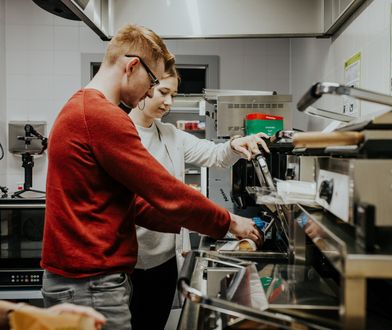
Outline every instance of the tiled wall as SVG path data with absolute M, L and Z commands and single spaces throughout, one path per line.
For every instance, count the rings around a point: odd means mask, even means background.
M 61 19 L 42 10 L 30 0 L 5 0 L 6 22 L 6 46 L 7 122 L 13 120 L 47 120 L 49 130 L 59 110 L 73 92 L 81 87 L 81 53 L 103 53 L 106 46 L 93 32 L 82 23 Z M 276 90 L 280 93 L 289 93 L 289 39 L 236 39 L 234 40 L 168 40 L 167 43 L 172 52 L 179 55 L 220 55 L 220 87 L 231 89 Z M 7 184 L 13 191 L 17 184 L 23 182 L 23 171 L 20 158 L 9 154 L 7 162 Z M 45 155 L 35 161 L 33 184 L 36 189 L 44 189 L 45 185 L 47 159 Z
M 295 103 L 312 84 L 318 81 L 344 82 L 344 62 L 357 52 L 361 52 L 361 58 L 360 87 L 388 94 L 391 94 L 391 32 L 391 0 L 374 0 L 368 2 L 352 19 L 350 24 L 332 39 L 291 39 L 291 78 L 293 99 Z M 308 124 L 309 117 L 296 113 L 294 117 L 294 125 L 301 128 L 321 129 L 329 122 L 311 119 Z M 367 114 L 376 108 L 373 104 L 362 102 L 361 107 L 362 116 Z
M 0 143 L 3 147 L 5 152 L 7 146 L 6 145 L 6 88 L 5 65 L 5 0 L 0 0 Z M 0 185 L 6 185 L 6 158 L 4 157 L 0 162 Z M 0 159 L 2 154 L 0 149 Z
M 7 93 L 6 98 L 7 122 L 14 120 L 43 120 L 48 122 L 48 132 L 58 112 L 72 93 L 81 87 L 81 75 L 80 71 L 81 53 L 102 53 L 106 45 L 90 29 L 80 22 L 68 20 L 52 15 L 43 10 L 30 0 L 5 0 L 6 19 L 5 23 L 6 31 L 6 77 Z M 7 158 L 7 184 L 11 190 L 15 190 L 17 183 L 23 183 L 24 179 L 21 157 L 9 154 Z M 33 186 L 38 189 L 44 189 L 45 185 L 47 160 L 45 155 L 36 158 L 33 173 Z

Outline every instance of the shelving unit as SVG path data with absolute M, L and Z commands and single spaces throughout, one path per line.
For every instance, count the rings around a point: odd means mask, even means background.
M 163 122 L 171 123 L 176 126 L 178 120 L 191 121 L 196 121 L 205 122 L 205 116 L 200 114 L 199 103 L 203 99 L 201 94 L 187 94 L 185 95 L 177 96 L 174 105 L 169 114 L 162 119 Z M 185 164 L 185 183 L 200 191 L 205 195 L 207 194 L 207 172 L 205 168 L 196 167 L 189 164 Z M 183 131 L 194 135 L 199 138 L 205 138 L 205 129 L 184 129 Z

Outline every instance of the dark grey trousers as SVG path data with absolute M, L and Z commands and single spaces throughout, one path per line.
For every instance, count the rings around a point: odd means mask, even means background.
M 78 305 L 89 306 L 101 313 L 108 319 L 103 329 L 107 330 L 111 329 L 122 330 L 131 330 L 131 315 L 129 307 L 130 299 L 132 291 L 132 286 L 126 273 L 121 273 L 78 279 L 67 278 L 45 271 L 43 278 L 42 294 L 44 298 L 45 307 L 49 307 L 64 302 L 73 303 Z

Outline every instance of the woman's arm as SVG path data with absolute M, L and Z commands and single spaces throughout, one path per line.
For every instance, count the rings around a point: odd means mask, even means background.
M 231 166 L 241 158 L 247 158 L 249 161 L 253 155 L 260 153 L 259 149 L 259 145 L 261 145 L 265 151 L 269 152 L 268 148 L 262 137 L 268 137 L 264 133 L 260 133 L 253 135 L 232 139 L 224 143 L 217 143 L 204 139 L 200 139 L 189 133 L 178 130 L 177 136 L 182 142 L 184 150 L 184 158 L 185 162 L 199 166 L 214 167 L 221 167 L 225 168 Z

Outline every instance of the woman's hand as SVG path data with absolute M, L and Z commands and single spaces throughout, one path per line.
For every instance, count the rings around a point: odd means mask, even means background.
M 104 316 L 100 313 L 94 310 L 93 308 L 85 306 L 81 306 L 68 303 L 63 303 L 48 308 L 47 311 L 56 314 L 67 313 L 71 313 L 78 314 L 90 317 L 94 319 L 95 323 L 95 328 L 98 330 L 102 329 L 102 325 L 106 323 L 106 320 Z
M 230 227 L 229 228 L 229 232 L 234 235 L 239 239 L 249 238 L 255 242 L 257 246 L 261 246 L 262 242 L 262 238 L 260 233 L 255 224 L 251 219 L 242 217 L 234 214 L 230 213 L 231 219 Z
M 253 134 L 248 136 L 235 138 L 230 141 L 231 148 L 236 151 L 243 154 L 250 161 L 252 157 L 254 155 L 260 154 L 259 145 L 261 145 L 264 150 L 269 153 L 270 152 L 266 143 L 262 138 L 269 139 L 268 135 L 262 133 Z

